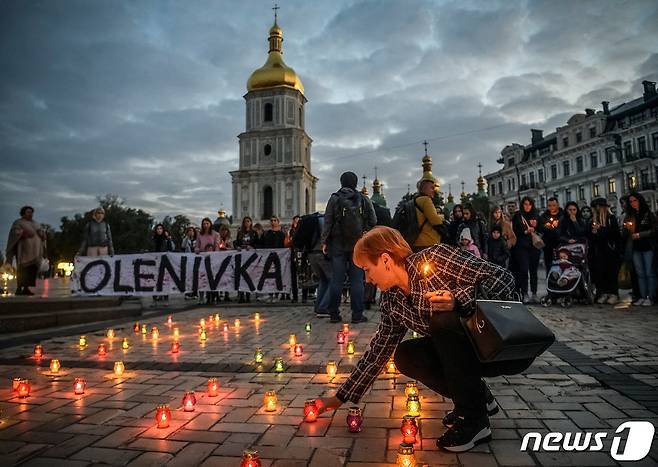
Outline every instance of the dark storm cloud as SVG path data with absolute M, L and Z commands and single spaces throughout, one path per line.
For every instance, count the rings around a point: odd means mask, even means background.
M 348 169 L 372 179 L 376 165 L 389 203 L 393 205 L 420 175 L 421 142 L 428 138 L 436 175 L 457 194 L 462 180 L 473 191 L 479 161 L 485 173 L 496 170 L 500 149 L 511 142 L 527 143 L 531 126 L 551 132 L 575 112 L 600 105 L 600 100 L 623 101 L 641 95 L 641 79 L 658 79 L 658 9 L 654 1 L 588 1 L 572 2 L 534 1 L 359 1 L 313 2 L 285 0 L 280 11 L 286 62 L 300 74 L 307 92 L 307 131 L 313 140 L 313 171 L 320 179 L 317 196 L 320 205 L 339 184 L 335 174 Z M 237 168 L 237 135 L 244 130 L 244 100 L 246 80 L 266 60 L 267 32 L 273 20 L 269 2 L 220 1 L 163 1 L 117 2 L 11 0 L 0 3 L 0 172 L 0 245 L 4 245 L 7 226 L 23 203 L 35 204 L 38 219 L 57 226 L 60 217 L 93 208 L 97 194 L 117 193 L 157 216 L 182 213 L 196 220 L 232 203 L 229 171 Z

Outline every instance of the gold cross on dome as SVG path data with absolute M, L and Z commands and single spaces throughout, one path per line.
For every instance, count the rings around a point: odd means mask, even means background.
M 275 18 L 275 23 L 277 20 L 277 10 L 281 8 L 275 3 L 273 8 L 272 9 L 274 10 Z

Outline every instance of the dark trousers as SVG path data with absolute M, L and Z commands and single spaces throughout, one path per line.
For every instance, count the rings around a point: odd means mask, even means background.
M 22 289 L 28 287 L 32 287 L 36 286 L 36 281 L 38 269 L 36 263 L 28 266 L 18 266 L 17 271 L 17 288 Z
M 599 252 L 590 264 L 590 272 L 596 288 L 596 295 L 599 296 L 606 294 L 618 295 L 619 291 L 618 284 L 618 276 L 621 263 L 614 251 L 604 251 Z
M 535 294 L 537 291 L 538 280 L 537 275 L 540 251 L 531 245 L 527 247 L 523 247 L 515 246 L 512 251 L 512 256 L 514 259 L 517 273 L 515 277 L 516 285 L 519 291 L 524 294 L 528 294 L 528 275 L 530 279 L 530 290 Z
M 482 377 L 517 374 L 528 368 L 534 359 L 526 359 L 501 362 L 481 363 L 477 357 L 470 341 L 463 328 L 458 315 L 454 312 L 439 312 L 432 315 L 430 331 L 431 336 L 403 341 L 396 349 L 394 357 L 395 363 L 400 372 L 423 383 L 429 388 L 445 397 L 452 399 L 457 412 L 467 418 L 480 418 L 486 416 L 485 386 Z

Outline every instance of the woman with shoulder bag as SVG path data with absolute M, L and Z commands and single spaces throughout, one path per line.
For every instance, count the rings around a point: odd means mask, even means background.
M 539 263 L 540 251 L 544 244 L 538 244 L 538 239 L 541 240 L 536 231 L 539 223 L 539 216 L 534 204 L 534 200 L 530 197 L 526 196 L 521 201 L 521 209 L 514 214 L 512 221 L 512 225 L 514 233 L 517 239 L 516 244 L 512 250 L 512 257 L 516 266 L 516 285 L 524 303 L 540 303 L 537 294 L 537 289 L 538 283 L 537 272 Z M 530 289 L 533 296 L 528 296 L 528 277 L 530 281 Z

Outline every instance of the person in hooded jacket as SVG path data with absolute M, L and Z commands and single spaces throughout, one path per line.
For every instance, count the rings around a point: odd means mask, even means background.
M 522 296 L 523 303 L 538 303 L 537 290 L 538 283 L 537 272 L 539 261 L 540 251 L 533 245 L 532 238 L 532 234 L 536 232 L 539 226 L 539 216 L 535 207 L 534 201 L 530 196 L 525 196 L 521 201 L 521 209 L 514 214 L 512 221 L 514 232 L 517 238 L 517 242 L 512 251 L 512 257 L 515 263 L 516 277 L 516 285 Z M 528 276 L 530 279 L 530 289 L 533 296 L 528 296 Z
M 371 201 L 357 190 L 358 176 L 352 172 L 344 172 L 340 178 L 341 188 L 329 198 L 325 211 L 324 224 L 321 239 L 323 253 L 330 257 L 333 271 L 330 288 L 330 305 L 329 309 L 331 322 L 341 322 L 339 309 L 345 277 L 347 272 L 350 282 L 350 298 L 352 314 L 352 323 L 366 322 L 367 318 L 363 315 L 364 305 L 364 271 L 354 264 L 352 258 L 354 246 L 363 233 L 373 228 L 377 221 L 375 212 Z
M 504 268 L 507 268 L 510 255 L 510 252 L 507 245 L 507 241 L 503 235 L 502 229 L 499 224 L 494 224 L 492 228 L 487 242 L 488 244 L 489 260 L 495 264 Z

